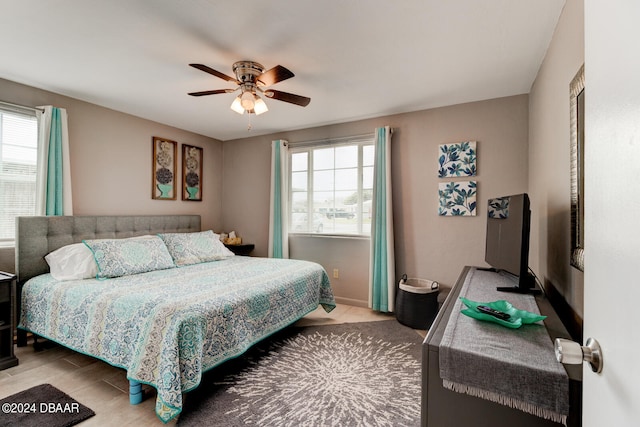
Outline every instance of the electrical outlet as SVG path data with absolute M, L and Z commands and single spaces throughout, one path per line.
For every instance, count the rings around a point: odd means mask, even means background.
M 334 278 L 338 279 L 339 277 L 339 269 L 335 268 L 333 270 L 333 278 Z

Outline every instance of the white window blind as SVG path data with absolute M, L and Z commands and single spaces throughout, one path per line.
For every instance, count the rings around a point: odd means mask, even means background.
M 36 189 L 36 172 L 38 127 L 35 112 L 27 108 L 23 111 L 15 107 L 7 107 L 0 103 L 0 245 L 10 245 L 14 243 L 15 235 L 15 217 L 20 216 L 35 215 Z
M 290 144 L 290 186 L 289 190 L 290 222 L 289 233 L 311 233 L 337 235 L 370 235 L 371 223 L 371 200 L 373 184 L 373 170 L 374 154 L 373 135 L 364 137 L 343 138 L 339 140 L 308 143 Z

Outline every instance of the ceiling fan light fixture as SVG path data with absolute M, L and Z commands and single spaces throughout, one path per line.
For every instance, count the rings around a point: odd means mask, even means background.
M 256 98 L 254 106 L 254 111 L 256 115 L 259 115 L 263 113 L 268 111 L 268 108 L 265 102 L 257 95 L 254 97 Z
M 237 61 L 232 67 L 236 78 L 232 77 L 211 68 L 203 64 L 192 63 L 188 65 L 214 76 L 237 85 L 236 89 L 219 89 L 187 93 L 196 97 L 241 91 L 240 95 L 235 98 L 230 108 L 239 114 L 249 113 L 258 115 L 268 111 L 267 105 L 257 92 L 260 92 L 269 99 L 273 99 L 304 107 L 308 105 L 311 99 L 303 96 L 271 89 L 264 90 L 260 87 L 267 87 L 295 76 L 291 71 L 280 65 L 265 71 L 264 67 L 259 63 L 251 61 Z
M 254 109 L 255 103 L 255 98 L 252 92 L 248 91 L 244 91 L 241 96 L 240 98 L 241 100 L 241 104 L 244 109 L 248 111 Z
M 237 96 L 232 103 L 230 108 L 234 111 L 239 114 L 243 114 L 245 110 L 244 109 L 242 106 L 241 100 L 241 96 Z

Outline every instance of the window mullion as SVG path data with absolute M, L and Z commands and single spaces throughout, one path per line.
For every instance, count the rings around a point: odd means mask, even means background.
M 3 114 L 0 110 L 0 167 L 2 164 L 3 158 L 3 154 L 4 150 L 2 149 L 3 143 L 3 134 L 4 136 L 3 128 L 4 122 L 3 115 Z
M 288 198 L 287 209 L 288 213 L 287 218 L 288 219 L 287 230 L 290 230 L 292 222 L 293 217 L 292 213 L 293 209 L 293 169 L 293 163 L 292 159 L 294 153 L 290 151 L 288 153 L 288 164 L 287 173 L 289 174 L 288 185 Z
M 363 150 L 363 144 L 358 144 L 358 169 L 357 186 L 358 184 L 357 193 L 358 193 L 357 200 L 356 208 L 357 228 L 359 234 L 363 234 L 363 220 L 362 216 L 363 208 Z
M 333 146 L 333 167 L 332 171 L 333 177 L 332 200 L 333 217 L 332 219 L 334 230 L 336 226 L 337 215 L 336 192 L 337 179 L 336 174 L 336 150 Z
M 309 149 L 307 157 L 307 221 L 307 231 L 312 231 L 313 225 L 314 210 L 313 199 L 314 190 L 313 185 L 314 184 L 312 167 L 313 163 L 313 150 Z

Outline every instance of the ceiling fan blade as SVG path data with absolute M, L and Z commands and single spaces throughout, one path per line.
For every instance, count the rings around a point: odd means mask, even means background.
M 290 93 L 270 89 L 263 92 L 266 97 L 294 104 L 305 107 L 310 103 L 310 98 Z
M 188 93 L 188 95 L 195 96 L 201 96 L 217 94 L 226 93 L 230 93 L 235 91 L 235 89 L 220 89 L 218 90 L 212 90 Z
M 218 71 L 211 68 L 205 65 L 201 64 L 188 64 L 191 66 L 207 73 L 211 74 L 224 80 L 230 81 L 235 83 L 238 84 L 239 82 L 234 78 Z
M 277 65 L 271 69 L 266 71 L 257 77 L 257 83 L 266 86 L 270 86 L 281 81 L 294 77 L 294 73 L 289 70 L 281 65 Z

